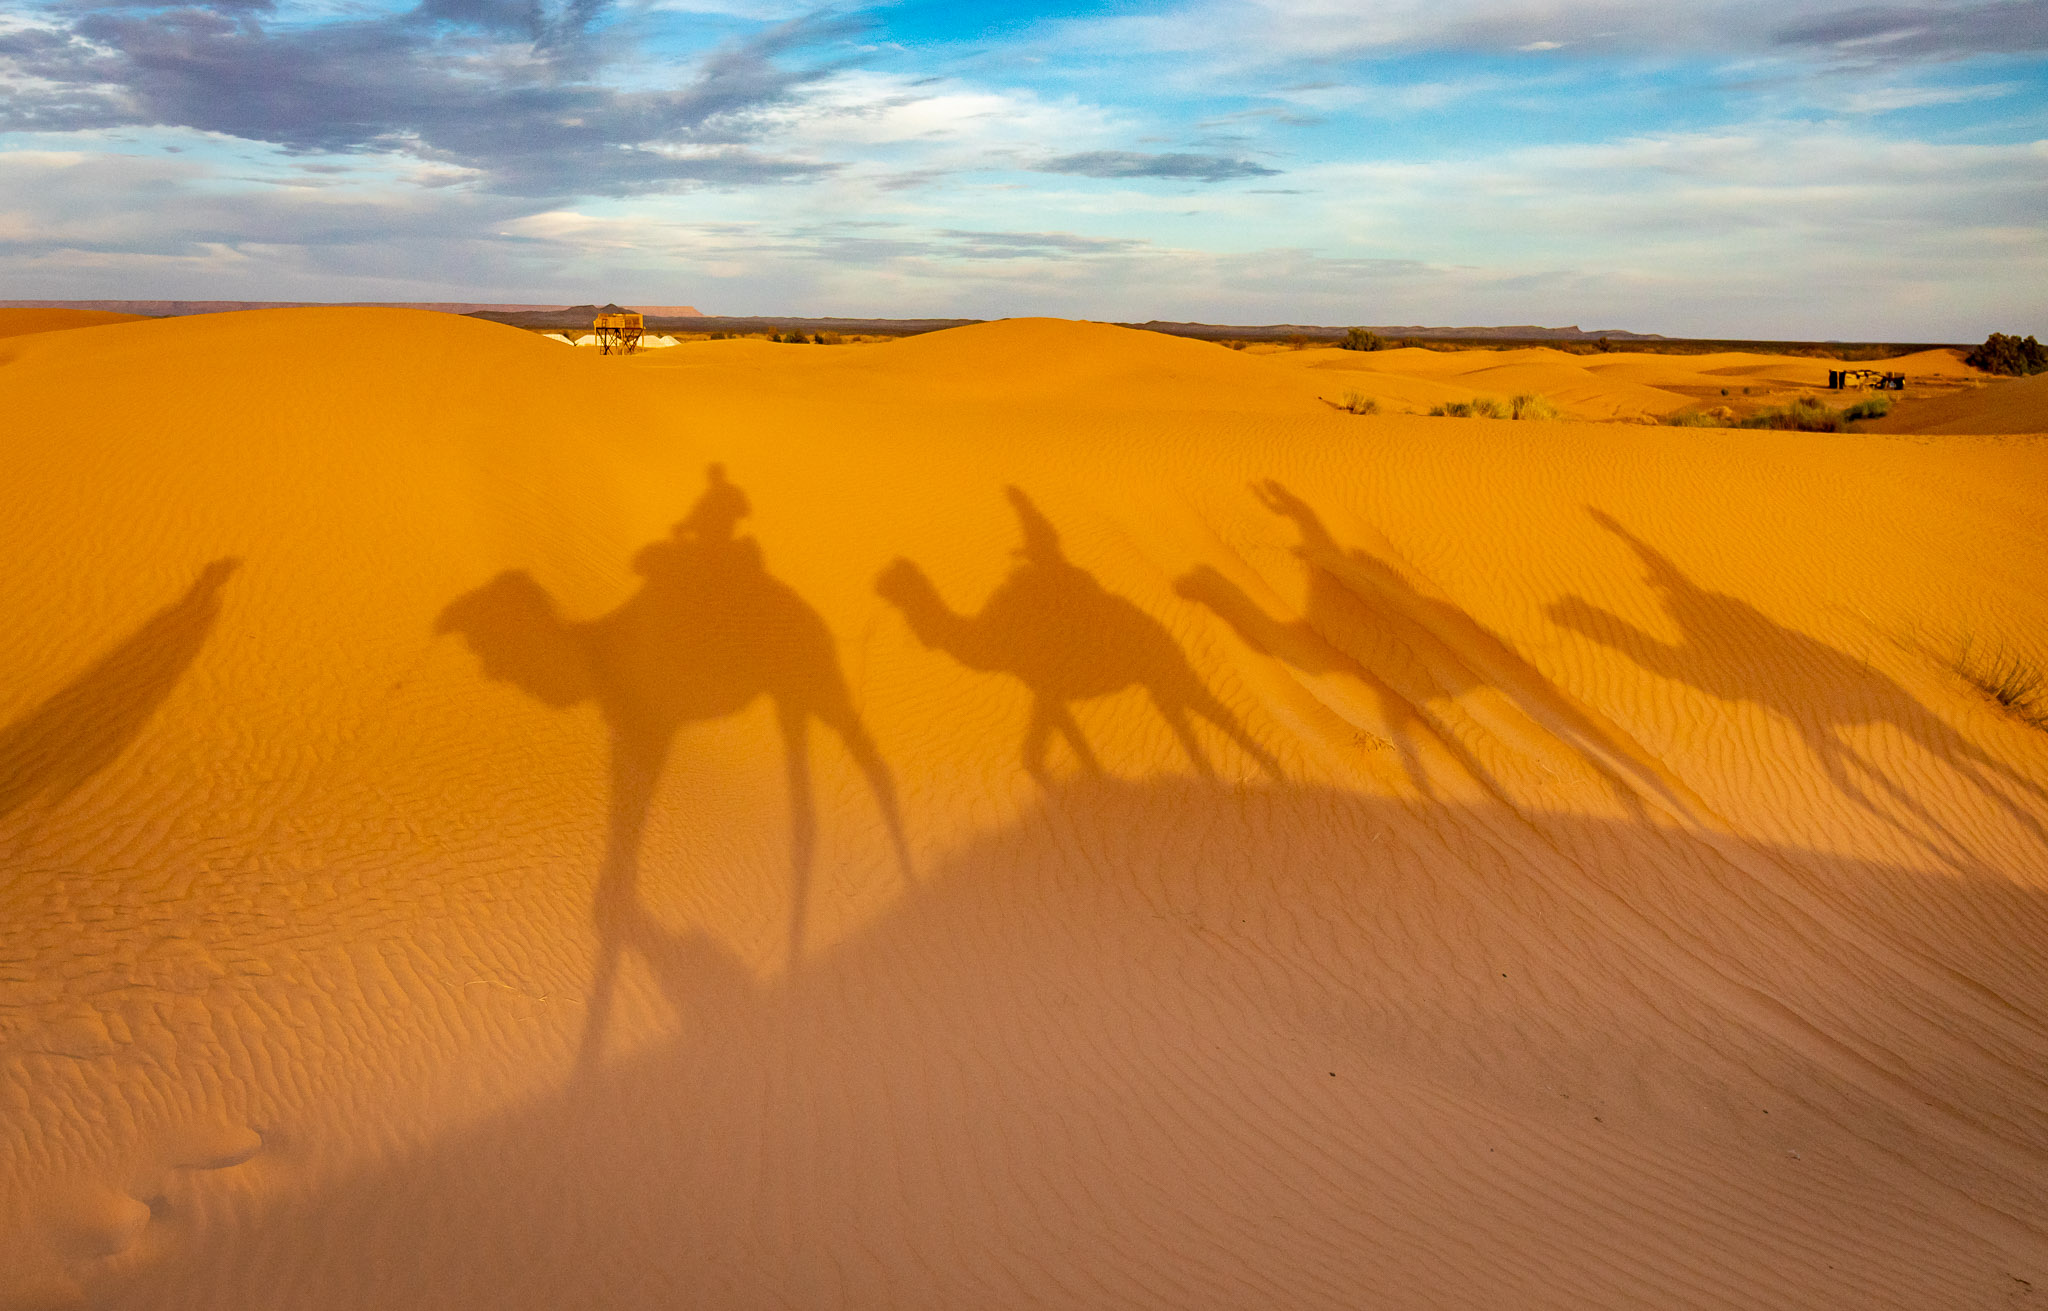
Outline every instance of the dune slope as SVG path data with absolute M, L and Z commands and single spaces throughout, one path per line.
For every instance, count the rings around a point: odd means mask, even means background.
M 0 1307 L 1108 1306 L 2008 1306 L 2048 1281 L 2048 734 L 1995 696 L 2001 671 L 2048 666 L 2048 443 L 1340 415 L 1302 362 L 1094 325 L 1019 320 L 845 349 L 712 341 L 621 361 L 449 315 L 292 309 L 23 336 L 0 371 L 16 429 L 0 596 L 0 1029 Z
M 0 308 L 0 338 L 60 330 L 141 321 L 142 316 L 106 311 L 54 308 Z

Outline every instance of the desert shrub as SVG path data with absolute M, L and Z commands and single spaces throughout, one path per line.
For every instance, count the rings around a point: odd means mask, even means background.
M 723 331 L 718 331 L 710 334 L 708 340 L 727 340 L 731 334 Z
M 1891 398 L 1882 394 L 1876 394 L 1857 401 L 1841 412 L 1842 421 L 1848 422 L 1885 417 L 1892 408 Z
M 1339 344 L 1340 349 L 1355 351 L 1378 351 L 1388 348 L 1388 343 L 1374 332 L 1364 328 L 1355 326 L 1347 329 L 1345 336 Z
M 1706 411 L 1694 410 L 1682 410 L 1663 416 L 1662 423 L 1669 426 L 1686 427 L 1719 427 L 1730 426 L 1726 421 Z
M 1366 415 L 1377 414 L 1380 409 L 1377 399 L 1355 391 L 1347 391 L 1338 408 L 1356 415 Z
M 1302 350 L 1308 346 L 1309 340 L 1305 334 L 1295 333 L 1285 338 L 1285 343 L 1291 350 Z
M 1469 401 L 1439 403 L 1428 412 L 1433 416 L 1448 417 L 1512 418 L 1510 408 L 1496 399 L 1484 397 L 1476 397 Z
M 2024 376 L 2048 371 L 2048 349 L 2030 335 L 2024 339 L 1994 332 L 1985 342 L 1966 355 L 1964 362 L 1972 367 L 1994 374 Z
M 1547 399 L 1539 395 L 1529 394 L 1522 394 L 1514 397 L 1510 403 L 1511 417 L 1517 420 L 1552 420 L 1558 418 L 1558 411 Z
M 1823 402 L 1813 397 L 1799 397 L 1786 407 L 1766 409 L 1739 424 L 1743 428 L 1814 432 L 1839 432 L 1842 428 L 1842 416 L 1828 409 Z
M 1979 654 L 1967 639 L 1952 666 L 1957 674 L 2014 717 L 2034 728 L 2048 730 L 2048 670 L 2016 653 L 2000 650 L 1989 655 Z
M 817 344 L 834 346 L 844 344 L 841 334 L 834 332 L 820 332 L 814 339 Z

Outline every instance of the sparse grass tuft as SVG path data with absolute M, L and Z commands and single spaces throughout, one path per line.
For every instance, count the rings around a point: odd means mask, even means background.
M 1354 415 L 1370 415 L 1379 413 L 1380 405 L 1376 398 L 1354 391 L 1347 391 L 1338 408 Z
M 1814 432 L 1843 432 L 1846 424 L 1859 420 L 1878 418 L 1889 413 L 1892 403 L 1889 397 L 1879 394 L 1858 401 L 1841 411 L 1833 411 L 1821 400 L 1812 396 L 1798 397 L 1787 406 L 1763 409 L 1747 418 L 1737 419 L 1726 407 L 1711 410 L 1685 409 L 1665 415 L 1660 422 L 1668 426 L 1761 429 Z
M 1842 417 L 1829 409 L 1823 402 L 1813 397 L 1799 397 L 1788 406 L 1763 410 L 1740 424 L 1743 428 L 1811 432 L 1838 432 L 1842 430 Z
M 1542 397 L 1524 394 L 1507 403 L 1488 397 L 1476 397 L 1469 401 L 1439 403 L 1430 409 L 1429 415 L 1442 417 L 1509 419 L 1553 419 L 1557 417 L 1557 411 Z
M 1988 656 L 1978 655 L 1967 639 L 1952 666 L 1957 674 L 2014 717 L 2033 728 L 2048 731 L 2048 670 L 2019 654 L 2002 648 Z

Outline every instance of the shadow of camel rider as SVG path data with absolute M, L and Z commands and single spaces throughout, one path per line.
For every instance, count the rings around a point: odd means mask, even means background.
M 1700 587 L 1667 557 L 1600 510 L 1591 509 L 1590 517 L 1632 549 L 1681 639 L 1668 643 L 1578 596 L 1569 596 L 1546 609 L 1556 622 L 1624 654 L 1643 669 L 1686 684 L 1719 700 L 1759 705 L 1795 727 L 1834 785 L 1862 808 L 1903 829 L 1881 811 L 1854 775 L 1860 774 L 1918 820 L 1956 842 L 1920 800 L 1861 755 L 1842 735 L 1846 727 L 1887 723 L 1932 756 L 1958 770 L 2046 845 L 2043 823 L 1992 782 L 1995 778 L 2048 803 L 2048 791 L 1983 750 L 1925 707 L 1898 682 L 1818 640 L 1780 624 L 1743 599 Z

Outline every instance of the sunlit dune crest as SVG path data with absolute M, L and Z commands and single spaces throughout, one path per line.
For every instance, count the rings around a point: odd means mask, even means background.
M 0 356 L 9 411 L 0 711 L 0 1307 L 1996 1307 L 2048 1291 L 2048 702 L 2024 685 L 2048 666 L 2048 416 L 2018 383 L 1975 388 L 1948 352 L 1905 364 L 1956 385 L 1918 434 L 1808 433 L 1634 423 L 1744 387 L 1816 387 L 1824 359 L 1506 351 L 1251 352 L 1094 324 L 1022 319 L 834 349 L 709 340 L 619 359 L 449 314 L 284 310 L 16 330 Z M 1532 423 L 1404 412 L 1521 391 L 1548 395 L 1564 417 Z M 1341 410 L 1346 388 L 1372 390 L 1381 413 Z

